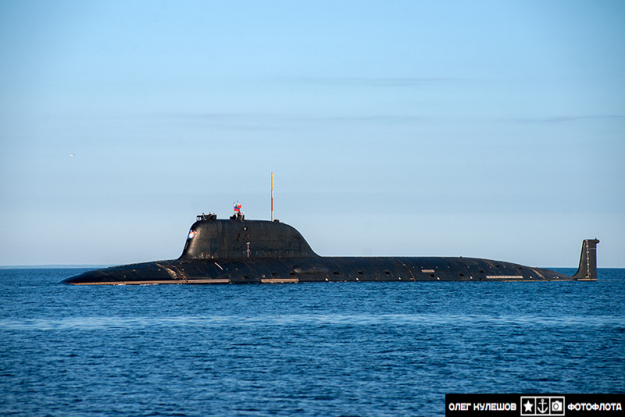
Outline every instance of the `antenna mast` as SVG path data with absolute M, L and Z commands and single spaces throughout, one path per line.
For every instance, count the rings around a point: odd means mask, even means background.
M 273 223 L 274 219 L 274 174 L 272 171 L 271 176 L 271 220 Z

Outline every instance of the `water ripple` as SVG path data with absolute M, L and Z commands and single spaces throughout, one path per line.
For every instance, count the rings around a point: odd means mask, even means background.
M 0 319 L 0 330 L 83 330 L 106 329 L 130 329 L 152 327 L 184 327 L 188 326 L 209 327 L 274 326 L 362 326 L 382 325 L 403 326 L 470 326 L 474 325 L 507 326 L 546 326 L 553 327 L 580 326 L 593 327 L 600 326 L 625 327 L 625 318 L 613 316 L 594 316 L 589 317 L 571 316 L 537 316 L 533 315 L 519 316 L 455 315 L 422 314 L 346 315 L 334 314 L 328 315 L 318 314 L 314 315 L 295 314 L 291 315 L 262 316 L 258 317 L 224 316 L 138 317 L 77 317 L 57 319 Z

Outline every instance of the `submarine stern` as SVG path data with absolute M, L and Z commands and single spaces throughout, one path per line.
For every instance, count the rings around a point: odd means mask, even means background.
M 597 239 L 587 239 L 583 241 L 578 270 L 571 278 L 576 280 L 589 281 L 597 281 L 597 269 L 596 246 L 600 241 Z

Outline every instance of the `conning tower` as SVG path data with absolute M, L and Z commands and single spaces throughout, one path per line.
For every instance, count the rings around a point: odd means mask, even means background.
M 228 220 L 216 220 L 213 216 L 205 220 L 200 215 L 197 221 L 191 226 L 183 252 L 179 259 L 183 260 L 220 259 L 251 259 L 270 258 L 275 259 L 305 257 L 313 257 L 317 256 L 301 234 L 291 226 L 277 221 L 253 221 L 243 220 L 243 216 L 234 216 Z

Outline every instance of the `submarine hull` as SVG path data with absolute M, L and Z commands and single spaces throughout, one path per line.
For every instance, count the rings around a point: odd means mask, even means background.
M 80 285 L 167 284 L 262 284 L 285 283 L 326 282 L 439 281 L 518 281 L 575 280 L 579 279 L 549 270 L 490 260 L 470 258 L 368 258 L 350 257 L 330 258 L 305 258 L 285 260 L 259 260 L 189 261 L 177 260 L 153 262 L 109 268 L 91 271 L 66 279 L 63 283 Z
M 442 281 L 497 281 L 596 280 L 596 239 L 583 241 L 579 270 L 572 277 L 549 270 L 525 266 L 512 263 L 475 258 L 451 257 L 321 257 L 314 252 L 300 233 L 292 227 L 283 223 L 263 221 L 247 221 L 234 217 L 229 220 L 217 220 L 212 217 L 208 219 L 201 218 L 192 225 L 181 256 L 177 259 L 120 266 L 90 271 L 67 279 L 62 283 L 79 285 L 170 284 L 264 284 L 318 282 Z

